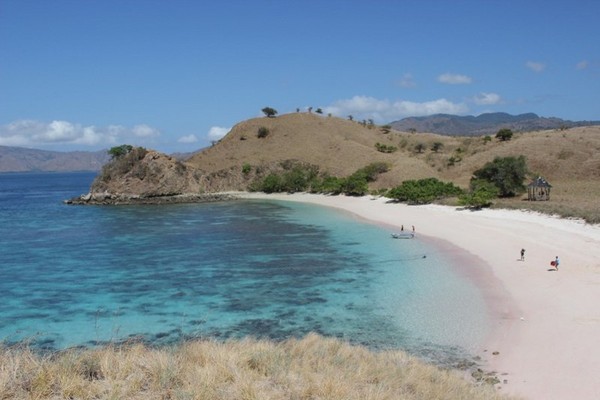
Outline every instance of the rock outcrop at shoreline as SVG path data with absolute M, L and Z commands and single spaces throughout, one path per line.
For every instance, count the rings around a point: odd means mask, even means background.
M 226 201 L 239 199 L 239 197 L 229 193 L 188 193 L 172 195 L 150 196 L 145 196 L 121 194 L 113 194 L 105 192 L 103 193 L 90 193 L 76 197 L 71 199 L 65 200 L 65 204 L 78 205 L 123 205 L 146 204 L 156 204 L 154 205 L 169 204 L 197 203 L 206 202 Z
M 89 193 L 71 199 L 65 200 L 65 204 L 86 205 L 114 205 L 137 204 L 167 204 L 209 202 L 236 199 L 234 195 L 216 192 L 207 192 L 206 181 L 210 179 L 200 170 L 162 153 L 138 147 L 133 149 L 126 154 L 115 158 L 103 168 L 92 184 Z

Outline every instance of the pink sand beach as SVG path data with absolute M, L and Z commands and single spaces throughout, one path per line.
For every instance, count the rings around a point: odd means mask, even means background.
M 332 196 L 304 194 L 287 194 L 268 195 L 256 193 L 239 194 L 248 198 L 264 198 L 312 203 L 345 210 L 374 223 L 398 227 L 415 225 L 417 238 L 441 240 L 479 264 L 486 272 L 475 280 L 488 302 L 493 333 L 486 339 L 478 355 L 482 357 L 485 371 L 495 371 L 501 383 L 497 385 L 499 391 L 529 399 L 560 400 L 600 398 L 600 267 L 600 226 L 586 224 L 581 221 L 562 219 L 530 212 L 501 210 L 468 211 L 452 207 L 432 205 L 418 206 L 390 203 L 385 198 Z M 557 256 L 561 259 L 558 272 L 549 264 Z M 521 248 L 526 249 L 524 261 L 520 259 Z

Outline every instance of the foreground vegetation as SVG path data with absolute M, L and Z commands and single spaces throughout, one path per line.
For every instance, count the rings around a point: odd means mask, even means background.
M 28 349 L 0 348 L 0 399 L 212 399 L 329 399 L 333 400 L 370 399 L 508 399 L 489 385 L 476 386 L 461 378 L 457 372 L 440 370 L 402 352 L 390 351 L 377 353 L 333 339 L 325 339 L 313 333 L 301 340 L 292 339 L 279 343 L 247 339 L 239 341 L 219 342 L 206 340 L 184 343 L 177 347 L 156 349 L 137 344 L 88 350 L 70 350 L 45 356 L 37 355 Z

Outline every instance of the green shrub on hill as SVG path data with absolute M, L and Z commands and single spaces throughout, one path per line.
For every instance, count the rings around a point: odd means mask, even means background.
M 368 183 L 376 180 L 378 175 L 389 170 L 389 164 L 381 162 L 375 162 L 377 163 L 372 163 L 358 170 L 341 181 L 341 185 L 342 193 L 352 196 L 361 196 L 368 193 Z
M 501 141 L 508 141 L 512 138 L 513 134 L 512 130 L 507 128 L 502 128 L 504 129 L 501 129 L 497 132 L 495 137 L 499 139 Z
M 344 179 L 342 178 L 329 176 L 325 176 L 320 179 L 316 179 L 311 186 L 311 193 L 319 193 L 337 195 L 343 192 Z
M 392 153 L 396 151 L 397 151 L 398 148 L 395 146 L 382 144 L 378 142 L 375 145 L 376 150 L 383 153 Z
M 398 201 L 414 205 L 421 204 L 427 204 L 439 199 L 457 196 L 463 194 L 463 190 L 452 183 L 444 183 L 435 178 L 426 178 L 428 179 L 410 180 L 405 181 L 400 185 L 392 189 L 388 192 L 387 196 Z
M 342 180 L 342 193 L 351 196 L 361 196 L 365 195 L 368 191 L 368 183 L 366 178 L 363 174 L 359 173 L 355 173 L 350 176 Z
M 262 126 L 258 128 L 257 135 L 258 138 L 264 138 L 268 136 L 270 132 L 269 129 L 263 126 Z
M 490 207 L 492 204 L 492 200 L 498 197 L 499 193 L 499 189 L 492 183 L 484 180 L 472 180 L 470 186 L 470 191 L 459 196 L 459 200 L 458 201 L 459 205 L 465 206 L 470 208 L 479 209 L 485 207 Z
M 283 186 L 282 179 L 280 175 L 273 173 L 271 173 L 263 179 L 257 191 L 261 191 L 267 193 L 275 193 L 284 191 Z
M 365 177 L 368 182 L 372 182 L 376 180 L 378 175 L 385 172 L 389 171 L 390 167 L 388 163 L 382 162 L 374 162 L 356 171 L 354 174 L 358 174 Z
M 313 166 L 297 165 L 285 172 L 282 177 L 282 181 L 283 191 L 291 193 L 308 191 L 311 183 L 318 175 L 318 168 Z
M 348 195 L 359 196 L 368 193 L 368 183 L 376 180 L 378 174 L 389 170 L 389 165 L 385 163 L 372 163 L 358 170 L 351 175 L 345 178 L 333 177 L 324 174 L 320 175 L 318 167 L 313 165 L 300 163 L 290 160 L 280 163 L 284 171 L 280 173 L 272 173 L 264 178 L 257 180 L 250 185 L 249 190 L 254 191 L 261 191 L 266 193 L 283 192 L 293 193 L 298 192 L 305 192 L 335 194 L 339 194 L 343 193 Z
M 261 191 L 266 193 L 285 192 L 293 193 L 298 192 L 309 191 L 318 179 L 319 172 L 319 168 L 314 165 L 302 163 L 292 160 L 286 160 L 280 164 L 284 171 L 277 173 L 273 172 L 263 178 L 256 179 L 249 187 L 249 191 Z M 257 173 L 261 172 L 257 167 Z
M 498 188 L 500 197 L 512 197 L 525 191 L 524 181 L 528 173 L 525 157 L 521 155 L 517 157 L 497 157 L 491 162 L 486 163 L 482 168 L 475 171 L 471 180 L 472 181 L 482 180 L 487 181 L 493 184 Z

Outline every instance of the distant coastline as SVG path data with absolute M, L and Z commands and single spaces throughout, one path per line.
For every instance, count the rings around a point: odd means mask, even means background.
M 92 152 L 82 151 L 76 151 L 64 152 L 5 146 L 0 146 L 0 173 L 16 172 L 14 173 L 37 172 L 99 172 L 103 166 L 111 159 L 106 150 Z
M 0 174 L 5 175 L 16 175 L 25 174 L 29 175 L 38 174 L 84 174 L 97 175 L 98 171 L 90 170 L 56 171 L 51 171 L 31 170 L 26 171 L 1 171 Z

